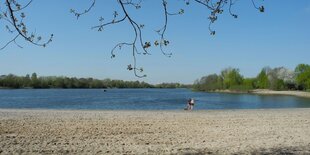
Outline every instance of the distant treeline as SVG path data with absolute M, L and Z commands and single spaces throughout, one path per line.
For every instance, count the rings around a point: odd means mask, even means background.
M 239 73 L 239 69 L 233 68 L 227 68 L 221 71 L 221 74 L 213 74 L 205 76 L 198 80 L 196 80 L 193 86 L 194 89 L 200 91 L 207 91 L 224 90 L 247 91 L 253 89 L 260 89 L 283 90 L 295 90 L 310 91 L 310 65 L 306 64 L 300 64 L 292 71 L 283 67 L 274 68 L 264 67 L 261 71 L 256 77 L 252 78 L 245 78 Z
M 188 86 L 177 83 L 165 83 L 154 85 L 145 82 L 133 81 L 114 80 L 108 79 L 101 80 L 92 78 L 81 78 L 58 76 L 44 76 L 38 77 L 36 73 L 34 73 L 30 76 L 28 73 L 26 76 L 17 76 L 12 74 L 0 76 L 0 88 L 16 88 L 14 89 L 21 88 L 184 88 Z

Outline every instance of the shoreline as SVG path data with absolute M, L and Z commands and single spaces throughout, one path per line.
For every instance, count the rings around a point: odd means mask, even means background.
M 292 96 L 307 98 L 310 98 L 310 92 L 300 91 L 277 91 L 266 89 L 257 89 L 245 91 L 241 91 L 231 90 L 225 89 L 227 90 L 222 90 L 208 91 L 206 92 L 213 93 L 222 93 L 239 94 L 248 94 L 265 95 L 275 95 Z
M 117 154 L 232 154 L 276 154 L 280 152 L 288 154 L 310 154 L 310 135 L 309 131 L 310 125 L 310 108 L 291 108 L 293 109 L 223 110 L 189 111 L 117 111 L 105 110 L 101 111 L 85 110 L 44 110 L 22 109 L 0 109 L 0 154 Z

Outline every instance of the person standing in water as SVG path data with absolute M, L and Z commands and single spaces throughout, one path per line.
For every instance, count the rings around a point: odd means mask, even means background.
M 191 99 L 188 99 L 187 104 L 187 108 L 186 106 L 185 110 L 193 110 L 194 102 L 195 102 L 193 98 L 189 98 Z
M 191 98 L 189 102 L 190 108 L 189 110 L 193 110 L 194 105 L 195 103 L 194 98 Z
M 185 109 L 183 110 L 190 110 L 191 104 L 190 106 L 191 100 L 191 99 L 190 97 L 187 101 L 187 105 Z

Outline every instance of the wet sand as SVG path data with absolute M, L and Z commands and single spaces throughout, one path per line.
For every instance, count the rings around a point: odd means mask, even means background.
M 310 154 L 310 109 L 285 109 L 263 110 L 226 110 L 194 111 L 87 111 L 45 110 L 16 110 L 0 109 L 0 154 L 117 154 L 291 154 Z

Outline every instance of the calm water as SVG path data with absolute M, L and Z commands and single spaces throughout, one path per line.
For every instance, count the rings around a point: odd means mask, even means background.
M 204 110 L 202 109 L 244 109 L 289 108 L 310 108 L 310 99 L 301 98 L 290 96 L 266 96 L 243 94 L 227 94 L 213 93 L 195 92 L 185 89 L 109 89 L 105 92 L 101 89 L 44 89 L 42 90 L 38 89 L 34 90 L 28 89 L 20 89 L 16 90 L 0 90 L 0 108 L 32 108 L 55 109 L 92 109 L 127 110 L 172 110 L 183 109 L 186 105 L 187 98 L 193 97 L 197 100 L 194 109 Z

